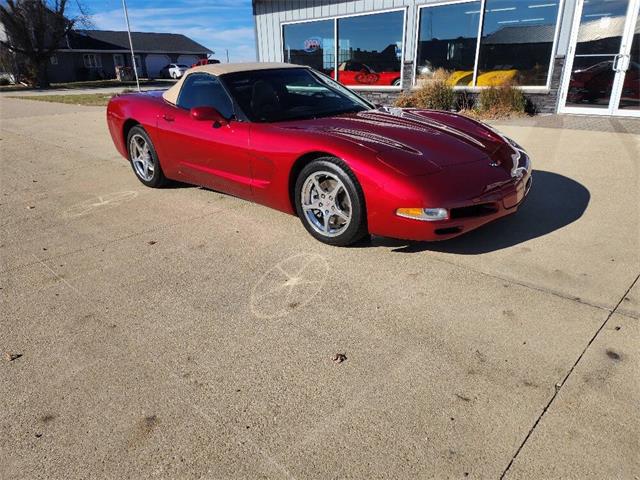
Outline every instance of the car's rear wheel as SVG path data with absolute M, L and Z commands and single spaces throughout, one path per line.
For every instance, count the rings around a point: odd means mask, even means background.
M 166 183 L 166 178 L 163 173 L 158 157 L 152 142 L 147 133 L 141 126 L 134 126 L 129 132 L 127 136 L 127 145 L 129 157 L 133 170 L 137 178 L 145 185 L 154 188 L 160 187 Z
M 318 158 L 303 168 L 297 179 L 295 187 L 295 204 L 298 216 L 309 233 L 317 239 L 328 244 L 338 246 L 345 246 L 356 242 L 367 235 L 366 214 L 364 196 L 361 188 L 355 176 L 341 160 L 332 157 Z

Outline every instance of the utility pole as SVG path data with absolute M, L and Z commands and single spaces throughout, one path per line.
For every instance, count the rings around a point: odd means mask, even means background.
M 141 92 L 140 86 L 136 63 L 134 53 L 131 35 L 130 23 L 129 20 L 127 7 L 126 0 L 122 0 L 122 3 L 126 21 L 128 36 L 130 47 L 132 61 L 137 87 L 138 92 Z

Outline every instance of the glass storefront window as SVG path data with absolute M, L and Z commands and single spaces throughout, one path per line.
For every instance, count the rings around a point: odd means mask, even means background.
M 347 86 L 400 86 L 403 49 L 404 10 L 377 13 L 332 19 L 283 25 L 283 58 L 285 62 L 309 66 L 335 79 L 337 69 L 337 80 Z M 336 69 L 335 56 L 336 38 L 338 42 L 338 61 Z M 337 22 L 337 32 L 334 31 L 334 22 Z
M 576 47 L 575 55 L 609 55 L 619 52 L 623 33 L 629 0 L 609 0 L 598 2 L 585 2 L 583 8 Z
M 429 78 L 438 69 L 443 69 L 449 72 L 448 82 L 452 85 L 463 86 L 472 85 L 481 9 L 481 1 L 421 8 L 420 16 L 416 62 L 417 68 L 416 77 Z
M 399 86 L 401 77 L 401 65 L 404 15 L 402 11 L 394 11 L 385 13 L 338 18 L 338 81 L 345 85 L 370 86 Z
M 285 62 L 290 63 L 309 66 L 334 78 L 335 58 L 334 40 L 335 36 L 333 19 L 319 21 L 283 25 L 283 57 Z
M 547 82 L 556 28 L 560 0 L 487 0 L 485 6 L 484 21 L 478 63 L 476 86 L 496 86 L 506 84 L 526 86 L 545 86 Z

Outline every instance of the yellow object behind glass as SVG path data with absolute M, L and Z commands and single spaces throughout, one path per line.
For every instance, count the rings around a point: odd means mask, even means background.
M 518 70 L 513 69 L 511 70 L 498 70 L 487 72 L 482 74 L 477 77 L 477 86 L 501 86 L 513 83 L 518 73 Z

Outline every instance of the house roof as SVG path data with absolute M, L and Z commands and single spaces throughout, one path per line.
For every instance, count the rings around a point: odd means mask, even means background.
M 526 43 L 530 44 L 535 43 L 553 43 L 555 32 L 555 25 L 531 25 L 529 26 L 512 26 L 504 27 L 489 35 L 482 42 L 486 44 L 519 44 Z
M 551 43 L 554 41 L 555 31 L 555 25 L 524 25 L 520 26 L 511 26 L 503 27 L 491 34 L 482 39 L 483 44 L 520 44 Z M 602 40 L 606 38 L 615 36 L 617 32 L 623 31 L 626 20 L 624 16 L 618 16 L 616 17 L 608 17 L 581 23 L 578 36 L 578 42 L 588 42 Z M 637 23 L 635 29 L 636 34 L 640 33 L 640 23 Z
M 215 53 L 202 45 L 181 34 L 144 32 L 131 32 L 132 41 L 134 50 L 138 52 L 181 53 L 208 54 Z M 68 35 L 68 43 L 62 46 L 72 50 L 129 50 L 129 39 L 126 31 L 90 30 L 73 30 Z

